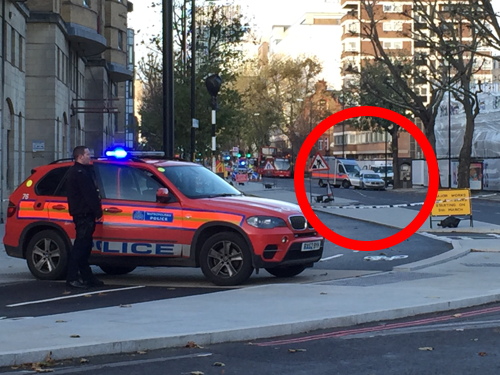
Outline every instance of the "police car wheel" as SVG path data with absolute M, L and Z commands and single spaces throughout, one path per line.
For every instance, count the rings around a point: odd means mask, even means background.
M 45 280 L 55 280 L 62 279 L 66 277 L 68 257 L 68 246 L 61 236 L 56 232 L 52 230 L 45 230 L 35 234 L 29 242 L 27 247 L 26 258 L 28 267 L 33 275 L 38 279 Z
M 211 236 L 204 244 L 200 253 L 200 266 L 205 277 L 216 285 L 227 286 L 239 285 L 247 280 L 253 272 L 252 259 L 250 251 L 245 241 L 240 235 L 230 232 L 223 232 Z
M 306 267 L 302 265 L 293 265 L 295 266 L 280 267 L 270 268 L 266 268 L 266 271 L 270 273 L 270 274 L 279 278 L 293 277 L 299 274 L 304 271 Z
M 137 267 L 133 266 L 120 266 L 104 265 L 99 265 L 100 269 L 107 274 L 112 275 L 122 275 L 127 274 L 133 271 Z

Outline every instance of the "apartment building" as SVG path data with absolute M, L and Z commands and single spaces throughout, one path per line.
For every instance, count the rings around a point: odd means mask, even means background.
M 2 175 L 0 192 L 2 203 L 2 219 L 5 208 L 5 201 L 12 190 L 28 176 L 30 169 L 57 159 L 71 157 L 71 151 L 76 145 L 85 144 L 99 157 L 107 146 L 117 143 L 124 144 L 132 137 L 126 133 L 133 130 L 133 118 L 130 114 L 133 109 L 133 85 L 129 83 L 133 77 L 133 32 L 127 29 L 127 13 L 133 10 L 132 2 L 125 0 L 34 0 L 29 1 L 1 0 L 0 8 L 2 40 L 0 69 L 1 123 L 0 166 Z
M 361 37 L 361 24 L 367 17 L 360 0 L 342 0 L 341 5 L 345 12 L 341 22 L 342 32 L 341 40 L 342 46 L 341 61 L 343 86 L 347 86 L 347 83 L 357 77 L 355 71 L 361 71 L 363 64 L 363 59 L 369 59 L 373 54 L 373 47 L 370 41 Z M 333 151 L 335 156 L 364 160 L 392 158 L 392 152 L 390 148 L 391 140 L 391 135 L 383 132 L 359 131 L 352 127 L 346 122 L 335 128 L 333 137 L 335 145 Z M 403 32 L 412 26 L 408 19 L 401 14 L 404 9 L 411 9 L 413 2 L 407 1 L 390 0 L 388 1 L 381 1 L 375 5 L 375 13 L 379 15 L 381 39 L 384 49 L 396 51 L 407 51 L 410 55 L 413 50 L 413 39 L 405 37 Z M 408 158 L 411 154 L 411 138 L 408 133 L 399 133 L 399 157 Z
M 415 3 L 411 1 L 399 0 L 383 0 L 373 4 L 373 11 L 378 22 L 377 28 L 384 50 L 391 53 L 413 56 L 415 64 L 423 69 L 430 62 L 420 56 L 425 56 L 428 51 L 424 38 L 419 39 L 418 35 L 424 30 L 422 34 L 431 37 L 430 31 L 426 29 L 425 22 L 414 11 Z M 371 41 L 362 37 L 361 28 L 363 23 L 368 22 L 368 17 L 361 0 L 341 0 L 341 5 L 346 12 L 342 20 L 342 47 L 341 64 L 343 68 L 342 77 L 344 84 L 357 77 L 354 71 L 361 71 L 363 67 L 363 60 L 372 58 L 374 50 Z M 385 156 L 389 139 L 383 134 L 372 134 L 357 131 L 347 126 L 335 130 L 334 139 L 336 140 L 334 154 L 360 159 L 370 159 Z M 408 133 L 399 133 L 399 156 L 403 158 L 411 158 L 418 159 L 423 157 L 420 147 Z M 491 60 L 485 59 L 478 60 L 479 68 L 474 75 L 475 82 L 492 84 L 493 77 Z M 421 97 L 428 98 L 430 94 L 430 86 L 428 82 L 415 80 L 415 89 Z M 437 4 L 439 11 L 445 12 L 449 4 L 448 0 Z M 465 41 L 468 34 L 463 33 Z M 405 12 L 413 17 L 404 16 Z M 419 121 L 415 120 L 415 124 L 419 125 Z

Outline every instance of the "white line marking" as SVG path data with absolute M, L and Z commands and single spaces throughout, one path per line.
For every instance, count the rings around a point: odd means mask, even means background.
M 116 289 L 110 289 L 84 293 L 52 298 L 41 300 L 31 301 L 14 304 L 6 305 L 6 307 L 17 307 L 22 306 L 42 303 L 68 299 L 81 297 L 86 295 L 101 294 L 99 293 L 114 292 L 128 290 L 142 288 L 146 286 L 134 286 L 130 287 Z
M 329 257 L 320 259 L 320 262 L 326 261 L 336 258 L 343 256 L 345 254 L 339 254 Z

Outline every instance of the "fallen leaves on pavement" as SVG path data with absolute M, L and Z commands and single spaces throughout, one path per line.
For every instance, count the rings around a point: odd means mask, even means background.
M 289 354 L 290 353 L 304 352 L 307 350 L 305 349 L 288 349 Z
M 435 349 L 432 347 L 419 347 L 418 349 L 422 351 L 432 351 Z
M 203 347 L 197 344 L 193 341 L 189 341 L 185 346 L 187 348 L 203 348 Z

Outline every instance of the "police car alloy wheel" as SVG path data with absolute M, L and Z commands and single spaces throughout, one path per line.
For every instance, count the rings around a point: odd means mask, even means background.
M 202 271 L 207 278 L 216 285 L 227 286 L 239 285 L 247 280 L 253 272 L 252 260 L 251 253 L 245 241 L 239 234 L 231 232 L 224 232 L 213 235 L 205 242 L 200 253 L 200 264 Z
M 28 266 L 31 272 L 36 278 L 44 280 L 56 280 L 64 278 L 67 272 L 68 252 L 67 253 L 68 246 L 59 234 L 52 230 L 44 230 L 35 234 L 29 242 L 27 249 L 26 257 Z

